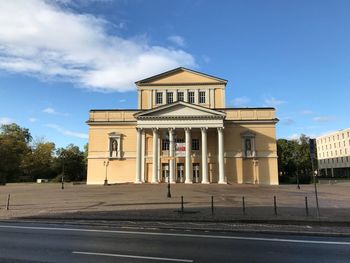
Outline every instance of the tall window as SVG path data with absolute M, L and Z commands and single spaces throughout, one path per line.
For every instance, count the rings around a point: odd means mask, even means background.
M 162 149 L 163 151 L 168 150 L 169 150 L 169 139 L 165 138 L 166 139 L 162 139 Z
M 173 103 L 173 93 L 171 92 L 167 92 L 167 104 L 169 104 Z
M 178 92 L 177 95 L 177 100 L 180 101 L 184 101 L 184 92 Z
M 202 104 L 206 103 L 205 92 L 204 91 L 200 91 L 199 94 L 199 103 L 204 103 Z
M 157 92 L 156 95 L 156 104 L 162 104 L 163 102 L 163 96 L 162 92 Z
M 188 102 L 192 104 L 195 102 L 195 96 L 194 92 L 188 92 Z
M 199 150 L 199 139 L 192 139 L 192 150 Z

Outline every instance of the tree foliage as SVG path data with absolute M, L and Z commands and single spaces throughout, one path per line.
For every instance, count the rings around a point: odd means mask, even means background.
M 277 141 L 278 165 L 278 168 L 280 176 L 280 182 L 295 183 L 298 174 L 300 184 L 301 183 L 309 183 L 312 178 L 312 168 L 309 147 L 309 140 L 310 138 L 305 135 L 301 135 L 299 139 L 295 140 L 279 139 Z
M 12 124 L 2 125 L 0 128 L 0 183 L 3 184 L 8 181 L 9 182 L 13 182 L 18 181 L 22 173 L 21 168 L 21 163 L 23 159 L 28 153 L 30 151 L 29 144 L 32 138 L 30 134 L 28 129 L 22 128 L 16 124 Z
M 86 168 L 84 158 L 84 153 L 80 151 L 79 147 L 72 144 L 70 144 L 65 148 L 61 148 L 57 150 L 57 155 L 56 164 L 58 167 L 62 167 L 62 168 L 61 172 L 65 174 L 64 175 L 66 181 L 80 181 L 84 179 L 86 179 Z
M 84 152 L 80 151 L 79 147 L 71 144 L 64 148 L 56 149 L 54 143 L 41 140 L 32 143 L 32 137 L 28 129 L 20 127 L 18 124 L 11 124 L 0 126 L 0 184 L 4 184 L 7 182 L 34 181 L 39 178 L 51 179 L 61 174 L 64 166 L 65 166 L 66 179 L 71 181 L 76 180 L 84 180 L 86 177 L 86 160 L 84 157 Z
M 40 142 L 34 146 L 28 154 L 22 159 L 21 167 L 25 176 L 27 176 L 30 181 L 35 181 L 36 179 L 45 177 L 47 179 L 53 178 L 55 176 L 54 161 L 55 144 L 51 142 Z

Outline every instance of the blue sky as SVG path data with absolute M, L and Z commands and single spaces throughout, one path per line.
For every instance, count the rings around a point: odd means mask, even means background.
M 310 136 L 316 136 L 332 131 L 350 127 L 349 107 L 350 83 L 350 1 L 290 0 L 192 1 L 137 0 L 133 1 L 111 0 L 14 0 L 0 2 L 0 124 L 13 122 L 30 129 L 33 136 L 55 142 L 57 147 L 64 147 L 71 142 L 82 147 L 87 141 L 88 128 L 85 123 L 90 109 L 116 108 L 137 108 L 137 103 L 134 82 L 179 66 L 183 66 L 228 80 L 226 95 L 226 107 L 276 107 L 279 120 L 277 127 L 277 138 L 294 138 L 303 133 Z

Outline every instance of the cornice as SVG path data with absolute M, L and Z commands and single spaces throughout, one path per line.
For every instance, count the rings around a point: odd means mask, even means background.
M 223 119 L 226 117 L 222 116 L 215 116 L 206 115 L 202 116 L 142 116 L 138 117 L 138 120 L 174 120 L 183 119 L 187 120 L 202 119 Z
M 142 84 L 138 84 L 138 87 L 157 86 L 164 86 L 166 88 L 168 86 L 200 86 L 217 85 L 225 85 L 225 83 L 217 82 L 207 82 L 195 83 L 191 83 L 185 82 L 187 83 L 153 83 L 155 84 L 148 83 Z
M 89 126 L 102 125 L 134 125 L 132 124 L 136 125 L 137 123 L 136 119 L 135 121 L 86 121 L 86 122 Z
M 272 124 L 277 124 L 279 120 L 280 119 L 274 118 L 276 119 L 270 119 L 250 120 L 224 120 L 224 123 L 230 124 L 230 123 L 234 124 L 238 124 L 242 123 L 246 124 L 248 123 L 255 124 L 255 123 L 259 124 L 263 123 Z

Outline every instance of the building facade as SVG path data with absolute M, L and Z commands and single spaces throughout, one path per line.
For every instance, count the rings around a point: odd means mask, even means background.
M 331 177 L 350 177 L 350 128 L 346 129 L 324 135 L 317 138 L 316 137 L 317 151 L 318 167 L 320 171 L 320 176 Z
M 87 184 L 120 183 L 157 183 L 161 182 L 180 183 L 227 183 L 278 184 L 276 136 L 275 128 L 277 121 L 274 108 L 225 108 L 225 102 L 226 80 L 184 68 L 178 68 L 137 82 L 138 109 L 111 110 L 91 110 L 88 121 L 89 131 L 88 173 Z

